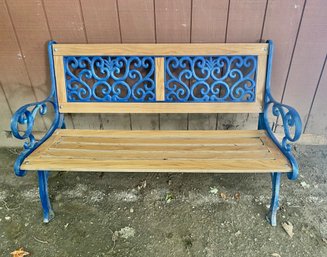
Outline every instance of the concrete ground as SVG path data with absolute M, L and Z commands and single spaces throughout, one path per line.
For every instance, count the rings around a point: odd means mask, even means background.
M 14 176 L 12 168 L 18 149 L 0 149 L 0 256 L 9 256 L 13 250 L 23 247 L 34 256 L 48 257 L 53 256 L 130 256 L 137 257 L 152 256 L 205 257 L 218 256 L 311 256 L 327 256 L 327 159 L 327 146 L 297 146 L 296 153 L 301 169 L 301 175 L 297 181 L 290 181 L 283 175 L 280 199 L 281 203 L 277 227 L 271 227 L 265 220 L 271 189 L 269 174 L 185 174 L 131 173 L 126 174 L 110 173 L 52 173 L 49 182 L 50 195 L 56 216 L 49 224 L 43 224 L 37 186 L 36 174 L 32 172 L 22 178 Z M 292 239 L 282 227 L 282 222 L 292 222 L 294 235 Z

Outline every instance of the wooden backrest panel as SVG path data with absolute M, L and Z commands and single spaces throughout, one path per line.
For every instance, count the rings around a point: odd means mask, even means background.
M 263 111 L 263 106 L 268 48 L 268 43 L 258 44 L 57 44 L 53 45 L 53 51 L 57 94 L 61 113 L 259 113 Z

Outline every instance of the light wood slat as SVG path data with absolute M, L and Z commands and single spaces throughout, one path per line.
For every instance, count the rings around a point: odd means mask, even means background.
M 50 148 L 63 149 L 71 149 L 82 150 L 84 149 L 98 151 L 126 150 L 145 151 L 163 151 L 161 150 L 170 151 L 206 151 L 221 152 L 221 151 L 225 152 L 246 151 L 244 152 L 261 150 L 268 149 L 263 145 L 238 145 L 234 146 L 230 145 L 210 145 L 212 146 L 204 145 L 165 145 L 167 146 L 159 145 L 118 145 L 100 144 L 78 143 L 67 143 L 63 144 L 52 145 Z
M 155 59 L 155 76 L 156 74 L 155 81 L 156 99 L 156 101 L 164 101 L 165 99 L 165 94 L 164 79 L 165 73 L 164 62 L 164 58 L 162 57 L 158 57 L 156 58 Z
M 267 136 L 265 131 L 134 131 L 101 131 L 79 130 L 57 130 L 51 137 L 26 159 L 21 168 L 28 170 L 41 170 L 96 171 L 120 171 L 125 172 L 129 171 L 184 172 L 253 172 L 290 171 L 290 164 L 286 158 L 272 141 Z
M 265 85 L 266 79 L 267 58 L 267 57 L 268 56 L 258 56 L 257 65 L 256 84 L 256 102 L 260 104 L 262 106 L 264 106 Z
M 172 159 L 170 160 L 178 159 L 182 159 L 186 160 L 193 159 L 230 159 L 235 160 L 258 159 L 275 159 L 274 155 L 267 150 L 261 150 L 257 151 L 245 152 L 236 151 L 231 154 L 230 152 L 224 152 L 196 151 L 158 151 L 154 152 L 150 151 L 144 152 L 135 150 L 127 151 L 123 151 L 119 150 L 115 151 L 101 151 L 103 152 L 85 150 L 79 151 L 68 149 L 57 149 L 53 148 L 48 150 L 47 150 L 40 156 L 35 156 L 29 159 L 30 160 L 41 158 L 49 158 L 56 159 L 54 158 L 73 159 L 82 159 L 86 158 L 93 159 L 118 159 L 127 160 L 132 159 L 155 160 Z
M 263 55 L 267 55 L 268 51 L 267 52 L 268 44 L 266 43 L 237 43 L 221 44 L 217 43 L 189 44 L 174 44 L 56 44 L 52 53 L 56 56 L 76 56 L 83 55 L 100 56 L 104 55 L 117 56 L 130 56 L 134 55 L 143 56 L 166 56 L 170 55 L 174 56 L 193 55 L 199 56 L 200 55 Z
M 266 136 L 266 132 L 263 130 L 218 130 L 214 131 L 206 130 L 146 130 L 101 130 L 67 129 L 59 129 L 54 132 L 66 137 L 68 136 L 77 137 L 106 137 L 115 138 L 113 137 L 123 138 L 127 137 L 128 138 L 132 137 L 137 138 L 150 138 L 154 137 L 159 138 L 164 138 L 168 137 L 173 138 L 210 138 L 214 139 L 219 138 L 230 138 L 239 137 L 254 138 L 252 137 L 258 138 L 262 136 Z
M 63 57 L 61 56 L 54 56 L 54 64 L 55 72 L 56 84 L 57 94 L 59 105 L 59 109 L 61 109 L 62 108 L 61 103 L 63 103 L 67 102 L 66 88 L 65 83 L 65 75 L 64 70 Z M 60 112 L 62 111 L 60 110 L 59 110 Z
M 90 102 L 86 103 L 72 102 L 66 102 L 66 100 L 62 100 L 64 101 L 59 101 L 61 113 L 259 113 L 263 112 L 262 104 L 258 102 L 248 103 L 243 102 L 215 103 L 171 103 L 166 103 L 158 102 L 154 103 L 150 102 L 146 103 L 134 103 L 130 102 L 126 103 L 109 103 Z
M 259 172 L 270 172 L 276 170 L 282 172 L 286 172 L 290 171 L 290 167 L 275 160 L 238 160 L 237 162 L 228 160 L 186 160 L 188 161 L 181 160 L 177 161 L 165 160 L 128 160 L 130 161 L 122 160 L 103 160 L 81 159 L 56 159 L 52 160 L 48 159 L 43 160 L 41 159 L 35 159 L 26 164 L 25 163 L 20 167 L 25 170 L 33 170 L 35 169 L 77 171 L 88 171 L 111 172 L 148 172 L 152 171 L 159 172 L 196 172 L 200 173 L 207 172 L 205 173 L 213 172 L 226 173 L 237 172 L 235 173 L 244 172 L 250 173 Z
M 75 137 L 61 137 L 61 143 L 80 143 L 78 144 L 87 143 L 99 144 L 132 145 L 197 145 L 195 144 L 204 145 L 263 145 L 262 141 L 258 138 L 232 138 L 210 139 L 205 139 L 199 138 L 195 139 L 191 138 L 178 138 L 180 139 L 172 138 L 141 138 L 143 139 L 137 138 L 113 138 L 105 137 L 107 138 L 95 137 Z

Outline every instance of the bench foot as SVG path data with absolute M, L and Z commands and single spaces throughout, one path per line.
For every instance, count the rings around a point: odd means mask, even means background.
M 39 190 L 40 198 L 43 210 L 43 219 L 44 223 L 47 223 L 54 217 L 54 213 L 51 207 L 48 191 L 48 171 L 38 171 L 39 186 Z
M 277 218 L 276 218 L 279 205 L 279 193 L 280 189 L 281 173 L 276 172 L 271 174 L 272 180 L 272 197 L 271 202 L 270 209 L 266 217 L 268 221 L 272 226 L 276 226 L 277 224 Z

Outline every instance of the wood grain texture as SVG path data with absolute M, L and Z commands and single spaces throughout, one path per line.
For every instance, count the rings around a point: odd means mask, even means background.
M 224 42 L 227 22 L 228 8 L 229 0 L 208 0 L 204 2 L 203 0 L 193 0 L 192 15 L 192 21 L 191 42 L 198 43 L 202 42 L 207 43 L 211 42 L 213 43 Z
M 268 45 L 265 43 L 232 43 L 226 44 L 216 43 L 211 43 L 189 44 L 187 40 L 186 43 L 159 44 L 142 44 L 144 43 L 136 44 L 57 44 L 55 47 L 54 56 L 65 56 L 88 55 L 101 56 L 105 55 L 118 56 L 133 56 L 137 55 L 142 56 L 178 56 L 197 55 L 201 56 L 206 55 L 267 55 L 267 49 Z
M 281 99 L 284 88 L 289 67 L 299 25 L 304 4 L 304 0 L 294 0 L 290 1 L 279 0 L 269 1 L 268 2 L 262 38 L 264 40 L 272 39 L 275 46 L 274 52 L 271 82 L 271 92 L 276 100 L 280 101 Z
M 79 0 L 73 0 L 69 1 L 61 0 L 53 1 L 49 0 L 45 0 L 44 4 L 50 30 L 52 36 L 57 42 L 64 43 L 87 43 L 88 41 L 83 21 L 83 18 L 81 6 Z M 77 128 L 91 128 L 98 129 L 102 127 L 101 122 L 100 115 L 88 115 L 72 114 L 72 121 L 68 122 L 72 124 Z M 65 119 L 69 120 L 71 116 L 66 115 Z
M 326 61 L 325 59 L 325 64 L 322 73 L 318 86 L 318 87 L 314 101 L 307 124 L 306 128 L 304 132 L 305 133 L 325 135 L 327 134 L 327 110 L 326 106 L 327 86 L 327 68 Z
M 91 0 L 93 1 L 85 0 L 81 0 L 81 4 L 82 8 L 85 25 L 86 32 L 89 43 L 117 43 L 121 42 L 120 34 L 120 30 L 118 16 L 116 0 Z
M 315 90 L 317 86 L 326 54 L 327 36 L 327 28 L 326 24 L 327 16 L 327 8 L 326 1 L 322 0 L 316 0 L 314 1 L 307 1 L 303 16 L 301 25 L 288 77 L 283 102 L 296 108 L 300 114 L 303 122 L 305 125 Z
M 156 103 L 151 102 L 145 103 L 136 103 L 132 102 L 126 103 L 120 103 L 108 102 L 104 103 L 98 102 L 81 103 L 77 102 L 70 102 L 66 103 L 64 102 L 59 104 L 62 106 L 59 110 L 63 113 L 150 113 L 148 114 L 155 113 L 259 113 L 263 111 L 262 106 L 254 102 L 254 103 L 231 102 L 229 103 L 188 103 L 164 103 L 160 102 Z
M 24 104 L 35 102 L 37 101 L 35 93 L 32 87 L 31 81 L 27 72 L 23 53 L 22 53 L 11 18 L 9 11 L 4 0 L 0 0 L 0 68 L 0 82 L 2 85 L 3 90 L 8 100 L 9 106 L 6 108 L 10 108 L 14 112 Z M 43 119 L 37 119 L 35 125 L 35 131 L 45 131 L 45 125 Z M 8 128 L 9 124 L 2 125 Z M 7 104 L 5 101 L 3 104 Z
M 119 16 L 121 29 L 122 43 L 144 43 L 155 42 L 154 12 L 153 0 L 144 0 L 140 1 L 130 0 L 118 0 L 118 4 Z
M 173 1 L 167 0 L 155 0 L 156 31 L 157 41 L 159 43 L 171 43 L 190 42 L 191 10 L 191 0 L 177 0 Z
M 46 44 L 50 40 L 50 36 L 41 0 L 30 1 L 10 0 L 12 1 L 7 1 L 10 11 L 13 23 L 20 43 L 23 56 L 26 64 L 26 68 L 34 88 L 37 100 L 43 100 L 49 95 L 50 89 L 50 82 L 48 77 L 49 69 L 47 58 Z M 27 15 L 28 19 L 25 19 Z
M 57 130 L 38 150 L 30 155 L 21 167 L 28 170 L 38 169 L 78 171 L 101 171 L 105 172 L 116 171 L 126 172 L 131 171 L 143 172 L 147 171 L 164 172 L 270 172 L 274 170 L 283 171 L 290 171 L 290 166 L 287 160 L 269 138 L 262 131 L 224 132 L 217 131 L 213 132 L 202 131 L 199 137 L 194 136 L 200 132 L 180 131 L 173 131 L 169 132 L 163 131 L 129 131 L 100 131 L 96 136 L 88 135 L 85 130 Z M 148 132 L 150 137 L 147 137 Z
M 228 23 L 227 38 L 227 42 L 259 42 L 261 38 L 261 34 L 263 23 L 265 11 L 266 4 L 266 0 L 230 0 L 230 5 Z
M 9 131 L 10 129 L 10 123 L 12 115 L 12 112 L 7 102 L 6 96 L 1 83 L 0 84 L 0 124 L 0 134 L 2 130 L 3 131 Z
M 156 101 L 164 101 L 165 99 L 165 88 L 164 84 L 165 82 L 164 80 L 165 76 L 164 57 L 158 57 L 156 58 L 155 59 L 155 73 L 156 97 Z

